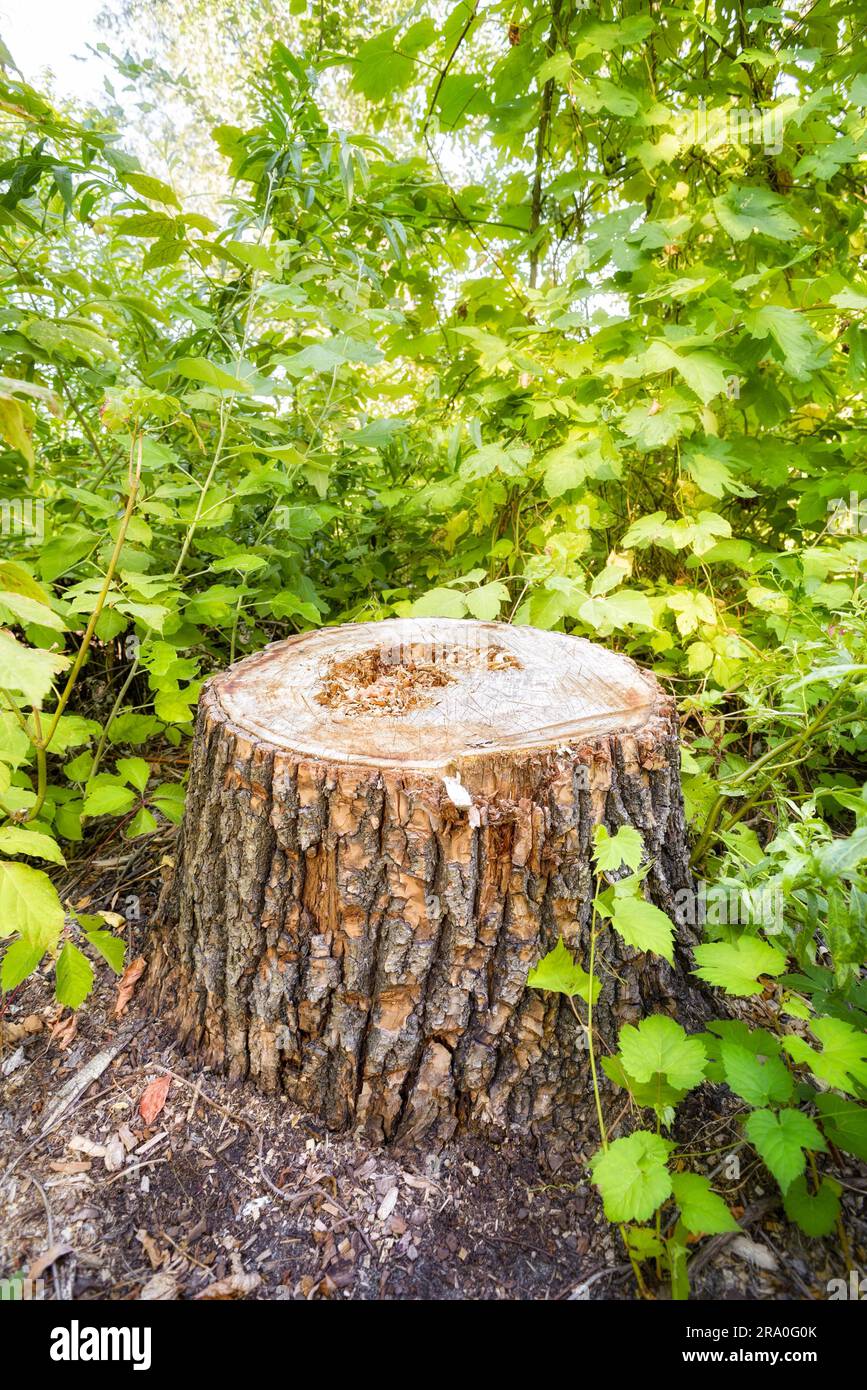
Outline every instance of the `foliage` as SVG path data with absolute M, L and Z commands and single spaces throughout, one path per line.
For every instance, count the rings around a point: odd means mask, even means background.
M 593 1012 L 603 984 L 592 969 L 599 935 L 618 923 L 605 909 L 606 896 L 598 891 L 603 879 L 623 863 L 617 844 L 630 845 L 630 866 L 638 868 L 642 848 L 633 844 L 634 831 L 621 826 L 614 838 L 601 826 L 594 835 L 597 890 L 590 929 L 589 972 L 572 961 L 562 939 L 531 973 L 529 984 L 581 997 L 586 1007 L 586 1031 L 602 1145 L 589 1164 L 608 1219 L 620 1225 L 624 1242 L 642 1290 L 641 1262 L 654 1259 L 658 1272 L 668 1274 L 674 1298 L 688 1297 L 688 1238 L 737 1230 L 737 1221 L 705 1175 L 684 1170 L 674 1142 L 662 1137 L 660 1130 L 673 1124 L 677 1106 L 691 1090 L 705 1082 L 723 1083 L 746 1107 L 744 1134 L 778 1184 L 786 1213 L 808 1237 L 826 1235 L 840 1223 L 840 1183 L 817 1168 L 816 1156 L 828 1152 L 828 1141 L 857 1157 L 867 1153 L 867 1107 L 832 1093 L 827 1087 L 867 1100 L 867 1048 L 864 1030 L 837 1016 L 815 1016 L 801 995 L 811 1034 L 822 1046 L 815 1050 L 800 1033 L 781 1030 L 781 1035 L 731 1019 L 711 1022 L 705 1034 L 688 1036 L 678 1021 L 660 1014 L 620 1028 L 618 1052 L 601 1058 L 601 1068 L 614 1085 L 626 1091 L 636 1114 L 645 1109 L 654 1113 L 657 1129 L 635 1128 L 629 1135 L 609 1140 L 600 1097 Z M 696 949 L 696 975 L 722 986 L 728 994 L 750 997 L 762 988 L 758 975 L 769 981 L 785 969 L 785 954 L 756 936 L 744 934 L 733 943 L 712 943 Z M 663 1232 L 663 1212 L 671 1202 L 677 1210 Z M 638 948 L 665 955 L 667 950 L 645 944 Z M 654 1219 L 653 1230 L 641 1224 Z

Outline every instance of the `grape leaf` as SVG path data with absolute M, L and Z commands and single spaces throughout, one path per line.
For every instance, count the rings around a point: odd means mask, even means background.
M 6 688 L 21 694 L 29 705 L 39 708 L 46 695 L 50 692 L 55 676 L 69 665 L 69 659 L 62 654 L 29 647 L 21 643 L 8 631 L 0 631 L 0 668 L 3 672 L 3 682 Z
M 672 1176 L 673 1194 L 681 1213 L 681 1218 L 688 1231 L 696 1235 L 719 1234 L 740 1229 L 724 1201 L 712 1188 L 708 1179 L 702 1175 L 694 1173 L 679 1173 Z
M 624 864 L 631 870 L 636 870 L 639 866 L 643 852 L 643 840 L 639 831 L 632 826 L 620 826 L 612 837 L 603 824 L 595 827 L 593 834 L 593 855 L 596 867 L 601 872 L 615 872 Z
M 867 1162 L 867 1107 L 830 1093 L 816 1095 L 815 1101 L 826 1137 L 840 1149 Z
M 777 1056 L 763 1057 L 736 1042 L 728 1040 L 722 1042 L 720 1051 L 725 1081 L 733 1091 L 750 1105 L 759 1108 L 767 1107 L 771 1102 L 785 1103 L 790 1100 L 794 1087 L 793 1079 L 784 1062 Z
M 805 1234 L 811 1237 L 827 1236 L 834 1230 L 840 1211 L 840 1185 L 830 1177 L 822 1177 L 818 1192 L 814 1194 L 809 1192 L 805 1175 L 801 1175 L 793 1181 L 784 1195 L 784 1207 L 787 1217 L 796 1223 Z
M 814 1121 L 800 1111 L 792 1108 L 775 1113 L 767 1109 L 753 1111 L 746 1119 L 745 1128 L 747 1136 L 785 1193 L 793 1181 L 804 1171 L 806 1160 L 804 1150 L 824 1151 L 825 1143 Z
M 575 962 L 561 937 L 554 948 L 530 971 L 527 982 L 528 986 L 573 996 L 577 995 L 589 1003 L 591 988 L 593 1003 L 598 997 L 602 982 L 591 976 Z
M 862 1032 L 843 1020 L 831 1017 L 821 1017 L 810 1023 L 810 1029 L 823 1045 L 820 1051 L 813 1049 L 802 1037 L 790 1036 L 783 1039 L 783 1046 L 796 1063 L 807 1065 L 815 1076 L 833 1086 L 850 1094 L 858 1094 L 858 1088 L 867 1087 L 867 1038 Z
M 666 1164 L 674 1144 L 646 1130 L 639 1130 L 629 1136 L 615 1140 L 606 1150 L 596 1152 L 590 1164 L 594 1183 L 601 1193 L 606 1217 L 614 1222 L 647 1220 L 672 1193 L 672 1179 Z
M 649 1082 L 655 1075 L 661 1075 L 673 1088 L 687 1090 L 699 1084 L 704 1077 L 707 1054 L 703 1043 L 699 1037 L 688 1037 L 683 1028 L 675 1020 L 664 1015 L 653 1015 L 641 1021 L 638 1026 L 626 1025 L 620 1030 L 619 1041 L 620 1054 L 626 1073 L 640 1083 Z
M 759 975 L 777 976 L 786 969 L 786 957 L 780 949 L 754 936 L 742 936 L 732 943 L 718 942 L 705 944 L 695 948 L 694 954 L 700 968 L 693 973 L 709 983 L 721 987 L 730 995 L 749 996 L 761 992 L 762 986 Z
M 673 964 L 673 945 L 674 925 L 667 915 L 640 896 L 623 896 L 612 899 L 612 924 L 625 943 L 641 951 L 651 951 Z

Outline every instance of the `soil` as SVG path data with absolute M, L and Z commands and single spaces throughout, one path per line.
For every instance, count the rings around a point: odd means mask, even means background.
M 544 1174 L 531 1145 L 520 1134 L 499 1147 L 469 1138 L 432 1153 L 377 1148 L 351 1135 L 334 1136 L 277 1097 L 268 1097 L 195 1065 L 182 1055 L 165 1023 L 146 1014 L 136 980 L 129 976 L 118 1018 L 118 980 L 101 968 L 95 992 L 75 1016 L 51 1003 L 50 981 L 35 975 L 6 1002 L 0 1062 L 0 1277 L 28 1274 L 43 1279 L 46 1296 L 87 1300 L 175 1298 L 596 1300 L 637 1298 L 635 1282 L 615 1229 L 606 1223 L 585 1163 L 597 1146 L 594 1128 L 575 1135 L 570 1157 L 555 1174 Z M 827 1297 L 827 1281 L 847 1274 L 837 1237 L 809 1241 L 782 1218 L 772 1182 L 760 1164 L 741 1149 L 742 1172 L 731 1180 L 717 1170 L 715 1182 L 741 1219 L 743 1235 L 702 1241 L 692 1264 L 693 1298 L 805 1299 Z M 713 1174 L 722 1154 L 741 1139 L 736 1105 L 718 1088 L 702 1088 L 681 1107 L 677 1126 L 696 1170 Z M 830 1169 L 843 1186 L 844 1219 L 855 1267 L 867 1266 L 866 1170 L 834 1153 Z M 143 915 L 130 929 L 130 960 L 139 956 L 158 887 L 158 865 L 141 875 L 139 859 L 136 884 Z M 107 881 L 88 889 L 90 911 L 118 906 L 116 885 Z M 649 1296 L 666 1297 L 649 1272 Z

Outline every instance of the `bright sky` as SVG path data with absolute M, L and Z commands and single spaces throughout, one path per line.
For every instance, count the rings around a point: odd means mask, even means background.
M 87 54 L 87 45 L 101 40 L 94 21 L 104 4 L 104 0 L 0 0 L 0 35 L 26 79 L 33 80 L 48 68 L 54 76 L 57 94 L 94 99 L 102 89 L 103 64 Z

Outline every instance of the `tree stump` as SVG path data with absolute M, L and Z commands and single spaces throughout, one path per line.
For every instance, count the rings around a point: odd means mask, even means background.
M 574 1138 L 588 1111 L 589 1067 L 582 1032 L 565 998 L 526 987 L 528 972 L 561 936 L 585 968 L 593 891 L 591 836 L 596 823 L 640 829 L 651 864 L 645 888 L 652 901 L 674 916 L 675 895 L 690 886 L 674 702 L 631 660 L 574 637 L 502 624 L 435 619 L 358 624 L 309 632 L 271 646 L 209 680 L 200 702 L 187 803 L 172 880 L 164 891 L 150 976 L 158 1001 L 176 1013 L 181 1038 L 206 1062 L 289 1097 L 335 1130 L 357 1126 L 376 1140 L 448 1138 L 457 1128 Z M 691 932 L 678 928 L 674 969 L 603 932 L 597 954 L 604 988 L 594 1014 L 603 1050 L 615 1048 L 619 1026 L 653 1011 L 669 1012 L 688 1025 L 703 1019 L 701 989 L 689 975 Z

